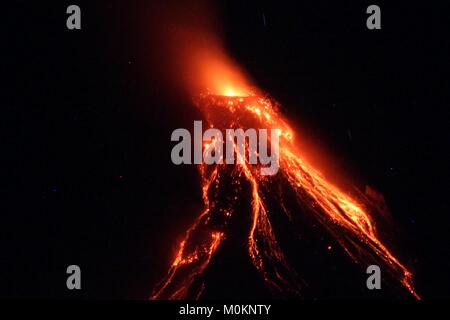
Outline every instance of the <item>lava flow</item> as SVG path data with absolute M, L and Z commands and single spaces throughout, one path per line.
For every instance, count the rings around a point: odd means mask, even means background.
M 342 249 L 343 254 L 364 269 L 370 264 L 377 264 L 385 274 L 396 281 L 414 297 L 420 299 L 413 286 L 411 273 L 382 241 L 376 223 L 385 210 L 382 200 L 377 201 L 368 193 L 344 191 L 332 183 L 306 160 L 304 149 L 299 148 L 295 140 L 296 134 L 281 111 L 278 104 L 255 87 L 239 66 L 228 56 L 214 30 L 214 21 L 206 8 L 172 8 L 168 10 L 156 10 L 159 24 L 154 26 L 158 47 L 164 46 L 164 59 L 158 60 L 158 66 L 165 60 L 168 65 L 161 70 L 163 76 L 170 74 L 170 81 L 177 80 L 190 95 L 195 97 L 195 104 L 207 122 L 207 126 L 219 129 L 279 129 L 279 171 L 273 176 L 260 174 L 261 164 L 250 164 L 246 154 L 240 155 L 233 140 L 235 154 L 242 159 L 241 163 L 205 164 L 198 165 L 201 178 L 204 209 L 187 232 L 180 245 L 167 274 L 152 292 L 151 299 L 195 299 L 201 297 L 206 285 L 203 275 L 225 241 L 235 235 L 230 230 L 236 218 L 248 217 L 249 223 L 244 233 L 249 259 L 271 291 L 287 297 L 301 296 L 305 289 L 304 282 L 289 259 L 281 237 L 284 232 L 277 229 L 280 219 L 295 227 L 293 222 L 306 219 L 320 226 Z M 212 141 L 202 147 L 209 148 L 216 142 Z
M 167 275 L 153 292 L 151 299 L 168 299 L 199 298 L 205 285 L 196 283 L 198 278 L 207 267 L 221 243 L 226 240 L 227 224 L 234 215 L 246 213 L 236 211 L 239 201 L 243 201 L 242 189 L 244 184 L 250 188 L 252 222 L 248 235 L 248 253 L 254 265 L 268 286 L 277 292 L 301 295 L 302 288 L 294 269 L 290 266 L 280 246 L 271 223 L 271 216 L 283 214 L 292 219 L 295 212 L 284 203 L 284 194 L 293 193 L 297 203 L 297 210 L 305 210 L 314 216 L 320 224 L 334 236 L 347 254 L 357 263 L 373 261 L 400 281 L 403 286 L 416 298 L 420 299 L 413 286 L 410 272 L 379 239 L 373 216 L 378 210 L 364 194 L 350 195 L 340 190 L 328 181 L 304 159 L 294 144 L 294 133 L 281 114 L 278 107 L 271 99 L 251 94 L 244 96 L 216 95 L 208 93 L 201 96 L 197 101 L 197 105 L 204 114 L 208 124 L 216 128 L 276 128 L 281 130 L 279 151 L 280 167 L 278 174 L 271 176 L 262 176 L 259 170 L 260 165 L 250 165 L 246 156 L 243 164 L 223 164 L 209 165 L 203 164 L 199 166 L 202 179 L 202 186 L 205 209 L 187 232 Z M 278 204 L 276 212 L 268 212 L 274 202 Z

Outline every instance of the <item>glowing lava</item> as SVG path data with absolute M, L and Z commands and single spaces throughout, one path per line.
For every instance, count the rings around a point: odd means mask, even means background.
M 307 162 L 294 145 L 294 133 L 281 114 L 277 105 L 268 98 L 252 94 L 245 96 L 230 96 L 224 91 L 224 95 L 204 94 L 195 101 L 210 125 L 216 128 L 276 128 L 281 130 L 280 143 L 280 169 L 276 176 L 264 176 L 260 174 L 259 165 L 249 165 L 247 156 L 243 164 L 199 165 L 205 209 L 194 224 L 189 228 L 167 275 L 152 293 L 151 299 L 168 299 L 199 298 L 204 288 L 204 283 L 197 284 L 199 278 L 210 262 L 220 245 L 226 238 L 227 226 L 231 218 L 237 214 L 246 214 L 235 211 L 240 201 L 249 201 L 244 196 L 250 196 L 252 220 L 248 235 L 248 253 L 254 265 L 268 286 L 273 290 L 282 294 L 301 295 L 302 283 L 295 271 L 289 264 L 280 246 L 271 223 L 273 215 L 285 215 L 290 219 L 294 218 L 295 210 L 302 210 L 312 214 L 315 218 L 338 242 L 349 256 L 357 263 L 363 265 L 368 261 L 374 262 L 393 276 L 416 298 L 420 299 L 413 287 L 411 273 L 379 239 L 373 216 L 380 212 L 365 194 L 349 195 L 326 180 L 324 176 Z M 288 207 L 285 203 L 285 196 L 289 193 L 294 194 L 297 204 L 296 208 Z M 273 207 L 272 203 L 278 204 L 276 212 L 269 212 L 269 207 Z M 244 185 L 251 190 L 250 195 L 243 192 Z

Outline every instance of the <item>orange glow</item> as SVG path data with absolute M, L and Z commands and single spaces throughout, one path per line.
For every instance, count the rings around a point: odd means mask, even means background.
M 248 96 L 248 91 L 246 91 L 242 89 L 236 89 L 232 87 L 229 87 L 219 94 L 229 97 L 243 97 Z
M 255 91 L 253 83 L 247 74 L 227 53 L 221 40 L 217 35 L 215 21 L 209 14 L 209 8 L 192 4 L 183 10 L 177 7 L 171 7 L 168 3 L 168 7 L 162 10 L 158 7 L 153 8 L 154 14 L 157 15 L 156 24 L 152 26 L 154 46 L 163 53 L 155 64 L 155 69 L 160 70 L 162 78 L 167 77 L 171 84 L 176 84 L 189 93 L 195 95 L 206 90 L 212 94 L 232 97 L 247 96 L 251 87 Z

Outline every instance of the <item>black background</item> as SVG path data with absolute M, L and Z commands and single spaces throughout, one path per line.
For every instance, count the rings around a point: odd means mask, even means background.
M 82 10 L 82 31 L 68 31 L 65 10 L 71 3 L 63 1 L 56 4 L 29 1 L 2 8 L 3 37 L 2 42 L 2 144 L 1 223 L 3 241 L 0 295 L 6 298 L 147 298 L 155 284 L 164 274 L 183 232 L 202 207 L 197 171 L 194 167 L 175 167 L 170 160 L 170 134 L 177 127 L 189 128 L 197 117 L 188 98 L 172 93 L 170 86 L 161 84 L 161 74 L 151 70 L 159 56 L 158 48 L 148 42 L 149 19 L 158 19 L 151 14 L 151 5 L 135 1 L 77 1 Z M 300 1 L 296 4 L 254 1 L 228 1 L 217 5 L 218 18 L 223 26 L 225 42 L 230 53 L 251 75 L 260 86 L 283 104 L 288 117 L 307 126 L 312 137 L 335 157 L 344 170 L 383 193 L 400 231 L 394 238 L 401 259 L 413 270 L 418 291 L 426 299 L 450 298 L 450 291 L 448 153 L 449 26 L 448 11 L 441 3 L 415 2 L 378 3 L 382 11 L 382 30 L 371 31 L 365 28 L 367 1 Z M 77 292 L 66 290 L 66 267 L 71 264 L 81 265 L 83 290 Z M 234 297 L 236 287 L 225 290 L 224 297 Z M 234 270 L 222 277 L 231 281 Z

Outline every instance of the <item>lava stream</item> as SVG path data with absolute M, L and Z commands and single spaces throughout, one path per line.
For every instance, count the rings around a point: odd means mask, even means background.
M 374 219 L 379 210 L 364 194 L 347 194 L 331 183 L 305 160 L 294 144 L 294 133 L 283 117 L 277 105 L 271 99 L 254 94 L 236 97 L 232 94 L 216 95 L 208 93 L 198 98 L 196 104 L 204 115 L 209 125 L 215 128 L 280 128 L 280 143 L 279 147 L 280 167 L 279 172 L 273 176 L 263 176 L 260 172 L 260 165 L 249 164 L 246 156 L 242 164 L 232 164 L 199 165 L 205 208 L 193 225 L 189 228 L 167 275 L 156 287 L 151 295 L 151 299 L 169 299 L 200 298 L 205 285 L 201 280 L 201 276 L 227 235 L 227 226 L 233 216 L 246 213 L 236 211 L 239 201 L 248 201 L 241 192 L 244 184 L 250 188 L 252 222 L 248 236 L 248 253 L 254 266 L 258 270 L 268 287 L 277 292 L 301 296 L 303 282 L 290 265 L 279 243 L 271 223 L 271 216 L 268 212 L 268 199 L 279 204 L 279 210 L 270 214 L 284 214 L 291 220 L 296 211 L 302 208 L 312 215 L 337 241 L 354 262 L 363 265 L 369 260 L 381 266 L 402 284 L 415 298 L 420 299 L 413 287 L 411 272 L 400 262 L 379 238 Z M 298 207 L 289 210 L 285 204 L 283 193 L 288 191 L 294 194 Z M 223 188 L 227 189 L 227 197 L 224 201 Z M 277 193 L 273 190 L 284 190 Z

